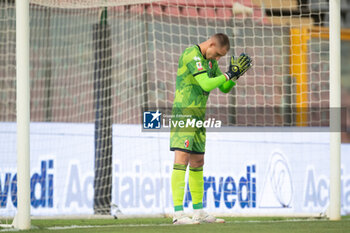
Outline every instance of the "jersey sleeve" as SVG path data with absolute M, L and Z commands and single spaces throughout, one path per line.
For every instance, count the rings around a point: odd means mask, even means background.
M 225 82 L 219 86 L 220 91 L 224 93 L 228 93 L 232 88 L 232 87 L 236 85 L 236 83 L 234 81 L 230 80 L 229 80 Z
M 209 92 L 214 89 L 223 84 L 226 80 L 226 75 L 225 77 L 222 73 L 219 75 L 214 77 L 210 77 L 208 76 L 208 72 L 206 66 L 204 66 L 205 62 L 206 62 L 203 57 L 196 49 L 192 49 L 192 50 L 186 52 L 184 58 L 183 56 L 183 61 L 186 65 L 191 74 L 195 79 L 198 83 L 199 85 L 204 91 Z M 214 62 L 212 68 L 216 68 L 214 67 L 217 66 L 217 62 Z
M 229 80 L 225 82 L 219 86 L 220 91 L 224 93 L 228 93 L 232 88 L 232 87 L 236 85 L 235 81 Z M 213 67 L 217 70 L 215 70 L 215 74 L 216 76 L 223 75 L 223 74 L 218 65 L 216 61 Z
M 218 76 L 210 79 L 206 72 L 204 73 L 200 73 L 195 77 L 197 81 L 201 87 L 204 91 L 209 92 L 214 89 L 220 86 L 226 82 L 226 77 L 223 75 Z

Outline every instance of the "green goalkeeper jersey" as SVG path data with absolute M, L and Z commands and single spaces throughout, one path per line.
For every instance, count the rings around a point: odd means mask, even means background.
M 206 60 L 202 54 L 198 45 L 194 45 L 185 49 L 179 60 L 179 63 L 177 73 L 175 98 L 173 105 L 173 117 L 179 118 L 179 116 L 190 116 L 204 121 L 205 116 L 206 106 L 210 90 L 218 87 L 225 92 L 229 89 L 231 89 L 235 84 L 232 80 L 226 81 L 226 78 L 220 70 L 216 60 Z

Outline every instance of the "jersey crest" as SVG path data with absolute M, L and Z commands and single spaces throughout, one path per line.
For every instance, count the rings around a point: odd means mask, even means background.
M 197 62 L 196 64 L 198 71 L 204 70 L 203 69 L 201 62 Z

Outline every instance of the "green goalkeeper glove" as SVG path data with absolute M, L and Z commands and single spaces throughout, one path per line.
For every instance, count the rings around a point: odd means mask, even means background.
M 230 79 L 236 80 L 241 76 L 252 66 L 251 62 L 252 62 L 250 57 L 247 55 L 243 53 L 238 57 L 237 61 L 232 55 L 230 62 L 229 70 L 225 73 L 228 77 Z

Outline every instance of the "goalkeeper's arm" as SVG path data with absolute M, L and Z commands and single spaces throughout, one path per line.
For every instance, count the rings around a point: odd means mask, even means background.
M 234 81 L 230 80 L 227 81 L 223 83 L 223 84 L 219 86 L 220 91 L 224 93 L 228 93 L 232 88 L 232 87 L 236 85 L 236 83 Z
M 225 74 L 226 75 L 231 79 L 219 86 L 219 89 L 224 93 L 228 93 L 232 88 L 232 87 L 236 85 L 235 81 L 241 76 L 252 66 L 250 57 L 246 54 L 242 53 L 236 61 L 233 56 L 231 57 L 229 69 Z
M 229 80 L 227 76 L 223 74 L 213 78 L 209 78 L 209 77 L 206 71 L 195 76 L 196 79 L 199 84 L 204 91 L 209 92 L 214 89 L 221 86 L 227 82 Z M 233 83 L 235 82 L 230 81 Z
M 225 93 L 229 92 L 235 84 L 234 80 L 235 81 L 242 75 L 251 67 L 251 61 L 250 57 L 242 53 L 236 61 L 232 55 L 231 59 L 229 69 L 225 74 L 222 74 L 214 78 L 209 78 L 207 72 L 202 72 L 195 75 L 196 80 L 204 91 L 209 92 L 214 89 L 218 87 L 219 87 L 221 91 Z
M 232 80 L 227 80 L 227 81 L 223 83 L 223 84 L 219 86 L 220 91 L 224 93 L 228 93 L 232 88 L 232 87 L 236 85 L 236 84 L 237 83 Z M 219 76 L 219 75 L 223 75 L 223 74 L 219 68 L 217 68 L 216 75 Z

